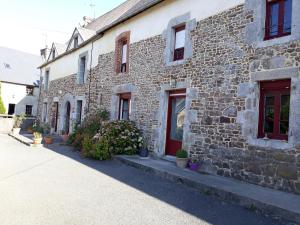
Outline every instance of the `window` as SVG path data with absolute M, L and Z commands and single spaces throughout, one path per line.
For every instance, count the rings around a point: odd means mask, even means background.
M 122 73 L 128 73 L 129 69 L 129 53 L 130 37 L 130 33 L 129 31 L 121 34 L 116 38 L 115 57 L 115 70 L 117 74 Z
M 127 56 L 127 43 L 125 40 L 122 44 L 122 48 L 121 51 L 122 49 L 121 60 L 121 65 L 120 72 L 122 73 L 126 73 Z
M 266 40 L 278 37 L 286 36 L 291 34 L 292 20 L 292 0 L 266 0 L 266 19 L 265 40 Z
M 31 105 L 26 105 L 25 112 L 26 116 L 32 116 L 32 112 L 33 106 Z
M 78 36 L 74 37 L 74 48 L 77 48 L 78 46 Z
M 47 70 L 45 74 L 44 86 L 44 90 L 47 91 L 48 91 L 49 85 L 49 70 Z
M 11 115 L 15 114 L 15 104 L 9 104 L 8 111 L 8 115 Z
M 32 86 L 26 86 L 26 94 L 29 95 L 33 95 L 34 91 L 34 87 Z
M 131 105 L 131 94 L 129 93 L 125 93 L 127 94 L 121 94 L 120 97 L 119 114 L 119 120 L 128 120 L 130 119 Z
M 82 107 L 83 103 L 82 105 L 82 100 L 78 100 L 77 103 L 77 110 L 76 114 L 77 118 L 76 117 L 77 124 L 81 124 L 82 116 Z
M 185 26 L 186 25 L 175 28 L 175 39 L 174 56 L 174 61 L 180 60 L 184 59 L 184 55 L 185 39 Z
M 83 84 L 85 83 L 85 79 L 86 63 L 86 56 L 81 56 L 83 57 L 80 57 L 79 74 L 78 79 L 78 84 Z
M 43 122 L 47 122 L 47 116 L 48 110 L 47 103 L 44 103 L 43 106 L 43 116 L 42 120 Z
M 261 138 L 267 137 L 271 139 L 284 140 L 288 140 L 289 124 L 290 97 L 290 92 L 291 80 L 279 80 L 281 81 L 263 82 L 260 83 L 260 101 L 259 124 L 259 132 L 258 137 Z

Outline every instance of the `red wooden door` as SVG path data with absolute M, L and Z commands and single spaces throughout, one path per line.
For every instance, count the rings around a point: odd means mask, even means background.
M 178 150 L 182 148 L 183 131 L 185 115 L 186 111 L 185 102 L 186 104 L 186 94 L 185 90 L 180 90 L 178 91 L 170 92 L 169 97 L 168 108 L 168 112 L 166 140 L 166 154 L 169 155 L 175 155 L 177 151 Z

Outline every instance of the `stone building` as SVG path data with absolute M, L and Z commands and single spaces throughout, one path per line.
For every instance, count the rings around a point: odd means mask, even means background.
M 72 124 L 81 122 L 85 115 L 103 106 L 110 110 L 112 120 L 123 119 L 133 120 L 149 139 L 149 147 L 156 156 L 170 158 L 182 147 L 188 150 L 190 157 L 198 158 L 202 163 L 201 170 L 208 173 L 234 178 L 256 184 L 289 192 L 300 193 L 300 83 L 299 74 L 300 52 L 300 0 L 275 0 L 271 1 L 259 0 L 212 0 L 204 6 L 202 1 L 190 0 L 130 0 L 82 27 L 75 29 L 64 52 L 56 55 L 40 66 L 43 77 L 43 85 L 39 109 L 41 118 L 50 123 L 53 132 L 67 131 L 72 132 Z

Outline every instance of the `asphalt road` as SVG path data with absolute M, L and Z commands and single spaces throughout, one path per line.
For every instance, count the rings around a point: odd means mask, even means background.
M 287 225 L 288 223 L 267 218 L 257 213 L 241 207 L 222 202 L 210 196 L 204 195 L 191 188 L 148 174 L 115 161 L 102 162 L 80 158 L 78 153 L 65 146 L 51 146 L 52 150 L 48 148 L 30 148 L 5 135 L 0 135 L 0 225 L 7 225 L 110 225 L 114 224 L 118 225 L 153 224 L 185 225 L 201 224 L 224 225 Z

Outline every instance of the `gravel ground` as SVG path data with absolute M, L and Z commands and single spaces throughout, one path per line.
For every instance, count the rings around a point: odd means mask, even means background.
M 81 158 L 78 153 L 65 146 L 54 145 L 49 148 L 30 148 L 5 135 L 0 135 L 0 225 L 95 225 L 99 224 L 108 225 L 114 224 L 118 225 L 153 224 L 185 225 L 201 224 L 224 225 L 287 225 L 287 222 L 277 221 L 241 207 L 225 203 L 209 196 L 204 195 L 191 188 L 148 174 L 115 161 L 100 162 Z

